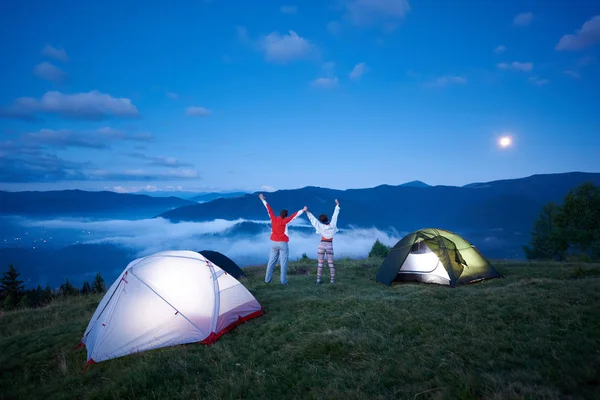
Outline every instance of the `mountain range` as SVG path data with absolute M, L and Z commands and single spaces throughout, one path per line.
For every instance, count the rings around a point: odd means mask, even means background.
M 203 203 L 222 198 L 233 198 L 243 196 L 249 193 L 244 192 L 227 192 L 223 193 L 219 192 L 215 192 L 211 193 L 205 193 L 194 196 L 189 199 L 199 203 Z
M 257 246 L 258 235 L 267 235 L 270 226 L 251 220 L 267 220 L 267 212 L 256 194 L 236 193 L 202 203 L 189 199 L 108 192 L 90 192 L 78 190 L 41 192 L 0 192 L 0 270 L 13 263 L 23 274 L 23 278 L 31 285 L 50 283 L 54 287 L 68 278 L 78 285 L 99 270 L 109 281 L 145 247 L 165 249 L 181 245 L 200 250 L 211 243 L 219 251 L 229 251 L 234 243 L 240 246 Z M 306 205 L 314 215 L 333 213 L 335 199 L 340 200 L 341 210 L 338 224 L 341 229 L 364 228 L 377 228 L 378 232 L 363 229 L 359 235 L 367 235 L 369 243 L 384 233 L 389 238 L 400 238 L 409 231 L 427 227 L 446 229 L 462 235 L 491 259 L 514 259 L 523 257 L 522 246 L 529 241 L 529 232 L 543 205 L 550 201 L 560 203 L 568 191 L 585 182 L 591 182 L 600 186 L 600 173 L 573 172 L 561 174 L 534 175 L 524 178 L 472 183 L 464 186 L 431 186 L 417 180 L 396 186 L 386 185 L 363 189 L 336 190 L 318 187 L 309 187 L 265 193 L 266 198 L 277 214 L 282 207 L 294 212 Z M 180 221 L 211 221 L 218 220 L 242 220 L 221 231 L 200 230 Z M 314 230 L 306 226 L 307 220 L 303 215 L 304 225 L 289 228 L 297 239 L 314 235 Z M 239 250 L 235 259 L 241 266 L 264 262 L 262 258 L 253 256 L 244 261 L 244 255 Z M 79 230 L 70 227 L 71 221 L 87 220 Z M 352 241 L 353 233 L 349 232 L 344 241 Z M 124 245 L 139 237 L 136 244 Z M 153 237 L 159 238 L 165 243 L 161 245 Z M 94 221 L 104 220 L 99 226 Z M 181 236 L 181 230 L 190 232 Z M 354 241 L 345 243 L 354 247 Z
M 196 204 L 196 202 L 175 197 L 153 197 L 146 195 L 117 193 L 110 191 L 59 190 L 61 191 L 30 191 L 14 192 L 0 191 L 0 215 L 16 215 L 32 217 L 45 217 L 58 216 L 81 217 L 134 219 L 147 218 L 171 209 L 187 205 Z
M 266 194 L 267 201 L 277 210 L 285 208 L 292 212 L 306 205 L 313 214 L 325 213 L 331 216 L 334 206 L 334 199 L 339 199 L 341 207 L 339 227 L 361 226 L 408 231 L 428 227 L 435 227 L 452 230 L 508 230 L 524 232 L 529 230 L 544 204 L 550 201 L 560 203 L 569 190 L 587 181 L 600 185 L 600 173 L 573 172 L 558 174 L 534 175 L 529 177 L 470 184 L 462 187 L 450 186 L 430 186 L 422 183 L 396 186 L 384 185 L 366 189 L 337 190 L 317 187 L 307 187 L 291 190 L 283 190 Z M 264 219 L 267 213 L 256 195 L 247 194 L 239 197 L 215 200 L 204 204 L 185 205 L 162 213 L 158 216 L 174 221 L 207 221 L 215 219 Z

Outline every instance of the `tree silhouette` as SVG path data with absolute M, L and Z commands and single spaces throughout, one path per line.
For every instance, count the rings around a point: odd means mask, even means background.
M 94 293 L 103 293 L 105 290 L 105 285 L 104 280 L 101 276 L 100 273 L 97 273 L 93 283 L 92 285 L 92 289 Z
M 14 309 L 19 303 L 24 294 L 24 288 L 23 281 L 18 279 L 20 275 L 14 267 L 10 264 L 8 271 L 5 272 L 0 280 L 0 298 L 2 301 L 3 308 L 8 309 Z

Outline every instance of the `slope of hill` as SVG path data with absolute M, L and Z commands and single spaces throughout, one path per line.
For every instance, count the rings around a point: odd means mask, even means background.
M 76 348 L 102 296 L 95 295 L 61 299 L 44 308 L 0 313 L 0 397 L 10 399 L 72 399 L 76 398 L 195 399 L 301 399 L 312 398 L 345 399 L 597 399 L 600 392 L 598 344 L 600 340 L 600 266 L 555 264 L 494 264 L 505 277 L 451 289 L 433 284 L 408 283 L 384 286 L 373 281 L 382 259 L 352 261 L 339 260 L 335 285 L 314 285 L 315 260 L 291 263 L 289 270 L 290 285 L 264 284 L 264 268 L 250 268 L 242 281 L 264 308 L 264 315 L 232 329 L 211 346 L 195 344 L 156 349 L 94 364 L 82 375 L 86 359 L 85 349 Z
M 225 193 L 217 192 L 213 192 L 211 193 L 205 193 L 194 196 L 189 199 L 200 203 L 207 202 L 217 199 L 222 198 L 233 198 L 242 196 L 248 194 L 245 192 L 229 192 Z
M 433 226 L 452 230 L 481 229 L 529 230 L 543 205 L 549 201 L 560 202 L 568 190 L 588 181 L 600 185 L 600 173 L 574 173 L 539 175 L 518 179 L 496 181 L 462 187 L 443 186 L 423 187 L 382 185 L 374 188 L 364 189 L 336 190 L 314 187 L 291 190 L 283 190 L 265 195 L 274 209 L 286 208 L 292 212 L 306 205 L 316 214 L 333 212 L 334 198 L 340 199 L 342 210 L 339 226 L 373 226 L 382 229 L 393 227 L 399 230 L 411 230 Z M 254 194 L 230 199 L 219 199 L 203 204 L 185 206 L 160 214 L 165 218 L 175 221 L 206 221 L 218 218 L 231 219 L 265 219 L 265 209 Z
M 195 203 L 175 197 L 162 198 L 133 194 L 122 194 L 109 191 L 101 191 L 97 192 L 77 190 L 63 190 L 61 191 L 36 191 L 14 192 L 0 191 L 0 215 L 45 216 L 73 216 L 125 218 L 129 216 L 142 217 L 148 217 L 178 207 Z

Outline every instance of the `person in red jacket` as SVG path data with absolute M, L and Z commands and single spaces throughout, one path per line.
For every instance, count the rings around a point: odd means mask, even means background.
M 270 240 L 272 241 L 270 254 L 265 277 L 265 284 L 271 281 L 273 272 L 278 259 L 279 261 L 281 270 L 280 279 L 281 284 L 287 284 L 288 246 L 289 239 L 288 232 L 288 224 L 301 215 L 305 211 L 306 207 L 296 212 L 288 217 L 288 212 L 285 208 L 280 211 L 279 216 L 275 216 L 274 212 L 270 206 L 266 201 L 262 193 L 258 195 L 266 208 L 271 222 L 271 231 Z

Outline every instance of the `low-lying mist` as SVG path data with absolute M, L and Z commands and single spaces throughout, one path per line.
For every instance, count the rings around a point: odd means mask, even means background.
M 208 222 L 186 222 L 174 223 L 162 218 L 138 220 L 111 220 L 65 219 L 35 220 L 15 217 L 12 221 L 14 234 L 21 235 L 20 252 L 7 252 L 6 242 L 0 260 L 4 264 L 12 263 L 27 276 L 27 283 L 44 285 L 50 280 L 54 285 L 68 278 L 76 284 L 100 271 L 109 282 L 133 259 L 164 250 L 216 250 L 228 256 L 241 266 L 262 265 L 267 263 L 270 246 L 270 225 L 267 221 L 233 220 L 215 220 Z M 340 230 L 334 238 L 335 258 L 363 258 L 367 256 L 376 239 L 392 247 L 405 233 L 397 232 L 386 232 L 373 228 L 355 228 Z M 300 219 L 291 223 L 289 231 L 289 260 L 299 259 L 305 252 L 310 258 L 316 258 L 316 252 L 320 237 L 307 221 Z M 26 258 L 21 261 L 17 259 L 25 254 Z M 54 241 L 57 236 L 61 238 L 60 242 Z M 115 253 L 111 258 L 106 253 Z M 30 241 L 23 243 L 23 237 Z
M 133 221 L 122 220 L 102 221 L 72 220 L 51 220 L 45 221 L 23 220 L 23 226 L 72 231 L 74 235 L 81 233 L 78 243 L 112 243 L 134 250 L 137 256 L 143 256 L 165 250 L 193 250 L 198 251 L 207 249 L 219 251 L 234 259 L 256 260 L 252 263 L 267 257 L 270 246 L 270 227 L 268 221 L 228 220 L 215 220 L 208 222 L 186 222 L 174 223 L 162 218 Z M 342 230 L 336 235 L 334 242 L 335 256 L 352 258 L 366 257 L 374 241 L 378 239 L 385 244 L 393 245 L 401 238 L 401 234 L 394 235 L 377 229 L 354 228 Z M 304 253 L 311 255 L 315 254 L 320 237 L 308 222 L 294 221 L 290 227 L 290 259 L 299 258 Z M 246 230 L 236 228 L 244 225 L 248 226 Z M 254 233 L 258 227 L 261 233 Z M 248 265 L 248 261 L 238 263 Z

